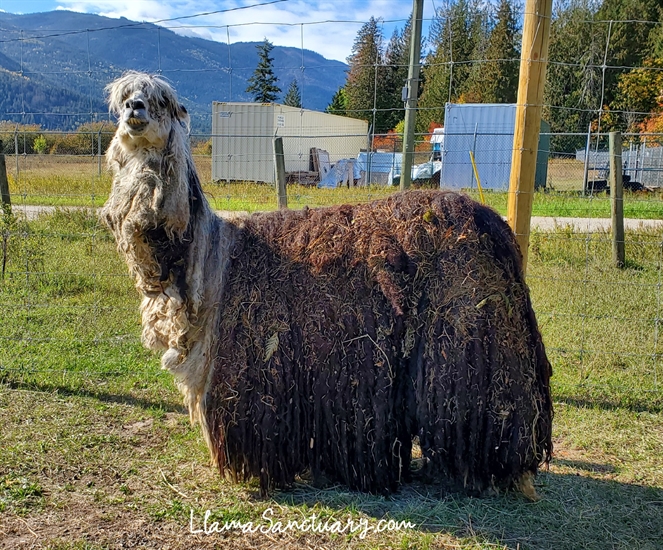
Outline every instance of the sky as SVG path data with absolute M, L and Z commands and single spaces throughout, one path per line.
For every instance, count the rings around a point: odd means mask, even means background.
M 383 35 L 387 41 L 396 28 L 401 29 L 412 10 L 412 0 L 0 0 L 0 10 L 12 13 L 31 13 L 64 9 L 116 18 L 123 17 L 135 21 L 155 22 L 180 34 L 199 37 L 223 42 L 260 41 L 264 38 L 279 46 L 303 47 L 317 52 L 327 58 L 345 62 L 349 55 L 358 30 L 372 16 L 383 19 Z M 424 0 L 424 20 L 432 18 L 435 5 L 440 6 L 444 0 Z M 186 20 L 162 21 L 187 16 Z M 429 25 L 424 21 L 424 36 Z

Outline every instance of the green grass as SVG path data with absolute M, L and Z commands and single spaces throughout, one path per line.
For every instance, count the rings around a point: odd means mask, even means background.
M 100 207 L 107 199 L 111 184 L 110 174 L 104 170 L 99 171 L 98 159 L 91 157 L 74 157 L 46 155 L 37 155 L 22 159 L 17 173 L 14 163 L 8 160 L 10 191 L 14 204 L 58 206 Z M 216 210 L 243 211 L 276 210 L 276 198 L 274 189 L 267 184 L 244 183 L 216 184 L 211 182 L 211 163 L 209 157 L 195 157 L 205 192 Z M 565 184 L 535 194 L 533 204 L 533 216 L 610 218 L 610 199 L 604 192 L 592 197 L 582 197 L 575 182 L 571 184 L 564 180 Z M 289 207 L 295 209 L 305 206 L 316 207 L 336 204 L 364 202 L 383 197 L 397 191 L 397 187 L 378 186 L 330 189 L 321 189 L 298 185 L 289 185 L 287 189 Z M 624 213 L 626 218 L 649 219 L 663 219 L 663 200 L 660 193 L 635 193 L 625 192 Z M 505 216 L 507 208 L 507 194 L 499 192 L 485 192 L 486 202 Z M 555 177 L 562 180 L 567 171 L 564 163 L 551 161 L 551 172 L 558 173 Z M 575 164 L 570 170 L 574 175 L 578 168 Z M 478 193 L 470 191 L 471 195 L 478 199 Z
M 610 268 L 610 241 L 607 234 L 578 235 L 568 230 L 533 234 L 528 277 L 534 305 L 553 368 L 555 460 L 536 480 L 542 500 L 531 504 L 515 493 L 478 499 L 419 484 L 407 485 L 391 499 L 354 493 L 340 487 L 320 491 L 305 484 L 260 500 L 255 482 L 234 485 L 222 479 L 212 467 L 198 428 L 191 427 L 170 375 L 160 370 L 158 357 L 141 347 L 137 295 L 108 233 L 100 228 L 91 212 L 57 212 L 28 224 L 12 220 L 5 275 L 0 291 L 0 548 L 29 548 L 36 543 L 51 549 L 99 549 L 125 547 L 187 548 L 359 548 L 363 549 L 614 548 L 659 548 L 663 526 L 663 374 L 659 336 L 663 231 L 627 233 L 627 270 Z M 366 521 L 374 527 L 381 518 L 416 522 L 414 529 L 359 536 L 300 533 L 267 536 L 236 531 L 222 535 L 193 535 L 188 532 L 190 510 L 197 527 L 208 509 L 216 521 L 260 522 L 268 507 L 279 521 L 300 520 L 313 514 L 322 519 Z
M 601 193 L 591 197 L 583 197 L 578 191 L 549 191 L 537 191 L 534 196 L 532 211 L 532 216 L 553 217 L 607 218 L 611 218 L 611 204 L 609 195 Z M 626 191 L 624 197 L 624 214 L 625 218 L 646 219 L 663 219 L 663 201 L 660 194 L 654 193 L 633 193 Z M 484 196 L 487 204 L 505 216 L 507 212 L 507 193 L 485 192 Z M 467 193 L 479 200 L 478 192 L 471 191 Z

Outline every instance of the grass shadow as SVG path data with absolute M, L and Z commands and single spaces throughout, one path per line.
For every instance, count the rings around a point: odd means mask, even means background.
M 416 523 L 419 531 L 441 533 L 491 546 L 525 549 L 603 549 L 607 548 L 650 549 L 662 548 L 660 535 L 663 531 L 663 489 L 596 478 L 579 472 L 610 472 L 610 466 L 579 461 L 555 461 L 562 465 L 578 469 L 579 473 L 563 474 L 544 472 L 537 477 L 537 489 L 542 499 L 537 502 L 530 502 L 520 495 L 512 492 L 496 496 L 473 498 L 462 493 L 445 491 L 435 486 L 416 483 L 405 485 L 398 494 L 388 497 L 379 497 L 346 491 L 340 488 L 321 490 L 305 485 L 296 487 L 293 491 L 276 493 L 272 497 L 278 504 L 315 506 L 322 505 L 337 511 L 338 519 L 344 520 L 351 511 L 358 511 L 376 519 L 388 518 Z
M 135 396 L 129 393 L 109 392 L 89 389 L 82 387 L 74 387 L 50 383 L 17 380 L 0 376 L 0 383 L 14 390 L 22 390 L 52 394 L 57 394 L 64 397 L 79 397 L 95 399 L 100 402 L 126 405 L 140 408 L 146 410 L 156 410 L 166 412 L 175 412 L 189 415 L 186 408 L 181 404 L 163 398 L 153 399 Z

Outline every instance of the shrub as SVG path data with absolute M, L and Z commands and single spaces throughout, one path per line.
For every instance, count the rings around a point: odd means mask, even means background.
M 42 154 L 46 152 L 47 148 L 47 142 L 42 133 L 34 139 L 33 146 L 35 152 Z

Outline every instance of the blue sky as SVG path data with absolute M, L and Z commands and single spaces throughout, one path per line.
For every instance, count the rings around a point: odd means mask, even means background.
M 259 41 L 266 37 L 276 45 L 301 47 L 303 38 L 304 48 L 315 51 L 328 58 L 345 61 L 350 52 L 361 23 L 349 22 L 320 23 L 328 21 L 352 21 L 365 22 L 372 16 L 383 18 L 384 39 L 388 40 L 395 27 L 402 28 L 412 9 L 412 0 L 165 0 L 0 0 L 0 10 L 13 13 L 28 13 L 67 9 L 80 12 L 98 14 L 116 18 L 123 17 L 136 21 L 156 21 L 254 5 L 272 1 L 272 4 L 174 21 L 158 23 L 181 34 L 194 35 L 213 40 L 227 42 L 229 33 L 230 42 L 245 41 Z M 435 5 L 440 6 L 444 0 L 425 0 L 424 18 L 431 18 Z

